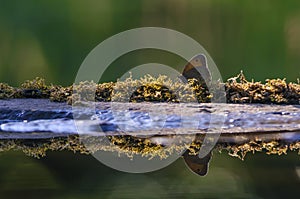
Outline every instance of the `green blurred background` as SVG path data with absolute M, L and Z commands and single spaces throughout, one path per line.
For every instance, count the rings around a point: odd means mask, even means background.
M 243 199 L 266 199 L 299 198 L 300 190 L 300 171 L 299 156 L 296 152 L 281 156 L 273 155 L 267 155 L 263 153 L 248 154 L 245 161 L 229 156 L 225 152 L 221 154 L 215 152 L 210 163 L 209 173 L 204 177 L 197 176 L 190 171 L 184 163 L 183 159 L 180 158 L 167 167 L 155 172 L 139 174 L 133 174 L 120 172 L 112 169 L 100 163 L 91 156 L 75 154 L 71 152 L 49 152 L 46 157 L 39 160 L 37 159 L 28 157 L 21 153 L 14 152 L 4 153 L 0 153 L 0 195 L 2 199 L 15 198 L 46 199 L 50 198 L 61 199 L 113 199 L 117 198 L 124 199 L 131 199 L 135 198 L 142 199 L 156 198 L 171 199 L 206 199 L 211 198 L 230 199 L 234 198 Z
M 207 50 L 216 63 L 224 79 L 231 77 L 243 69 L 248 78 L 262 81 L 268 78 L 286 78 L 290 81 L 296 81 L 300 76 L 299 64 L 300 60 L 300 0 L 289 1 L 274 0 L 258 1 L 246 0 L 242 1 L 230 0 L 223 1 L 217 0 L 183 0 L 121 1 L 112 0 L 92 1 L 67 0 L 53 1 L 48 0 L 40 1 L 5 1 L 1 0 L 0 11 L 0 81 L 9 83 L 13 85 L 18 85 L 26 79 L 31 79 L 37 76 L 44 77 L 49 82 L 65 85 L 70 85 L 74 81 L 77 71 L 87 54 L 100 42 L 115 34 L 129 29 L 148 26 L 162 27 L 177 30 L 195 39 Z M 150 57 L 155 57 L 155 62 L 168 64 L 177 67 L 182 63 L 173 60 L 174 56 L 163 56 L 159 53 L 146 52 L 140 52 L 118 63 L 122 73 L 126 71 L 120 64 L 129 65 L 147 63 Z M 118 74 L 117 69 L 109 70 L 103 81 L 113 80 L 123 74 Z
M 199 42 L 209 53 L 217 65 L 224 79 L 231 77 L 243 70 L 248 78 L 262 81 L 268 78 L 286 78 L 290 81 L 296 81 L 300 76 L 300 1 L 265 0 L 265 1 L 239 0 L 192 0 L 184 1 L 178 0 L 124 1 L 108 0 L 94 1 L 88 0 L 32 1 L 0 0 L 0 82 L 5 82 L 17 86 L 26 79 L 31 79 L 37 76 L 43 77 L 50 83 L 69 85 L 73 83 L 78 69 L 84 59 L 92 49 L 102 41 L 119 32 L 134 28 L 150 26 L 169 28 L 182 32 Z M 26 156 L 20 152 L 0 153 L 0 194 L 5 198 L 23 198 L 27 195 L 31 198 L 171 198 L 290 198 L 299 196 L 300 174 L 299 154 L 294 153 L 284 156 L 257 154 L 248 156 L 244 162 L 226 155 L 215 154 L 211 163 L 211 170 L 206 178 L 200 178 L 189 171 L 180 159 L 168 167 L 153 173 L 136 175 L 119 172 L 102 165 L 92 157 L 64 152 L 52 152 L 46 157 L 39 160 Z M 107 72 L 103 81 L 115 80 L 131 66 L 151 62 L 156 62 L 170 65 L 177 69 L 184 63 L 173 55 L 152 50 L 146 50 L 119 58 Z

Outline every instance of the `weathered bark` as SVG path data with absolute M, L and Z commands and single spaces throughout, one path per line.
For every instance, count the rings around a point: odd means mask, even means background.
M 207 103 L 203 104 L 177 103 L 110 103 L 98 102 L 95 104 L 97 113 L 92 109 L 85 107 L 76 108 L 72 110 L 72 106 L 62 103 L 55 103 L 45 99 L 12 99 L 10 100 L 0 100 L 0 120 L 1 124 L 0 129 L 1 133 L 0 138 L 18 137 L 23 133 L 21 137 L 27 136 L 32 137 L 29 133 L 35 132 L 35 138 L 42 137 L 57 136 L 78 134 L 72 118 L 76 117 L 77 125 L 84 124 L 87 133 L 97 133 L 97 135 L 118 135 L 122 134 L 139 135 L 158 135 L 191 134 L 220 133 L 224 136 L 230 134 L 253 134 L 284 132 L 300 132 L 300 105 L 274 105 L 252 104 L 217 104 Z M 101 131 L 97 130 L 97 126 L 101 126 Z M 96 120 L 91 120 L 90 117 L 97 118 Z

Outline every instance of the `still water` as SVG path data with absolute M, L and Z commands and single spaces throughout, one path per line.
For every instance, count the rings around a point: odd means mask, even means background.
M 87 155 L 82 155 L 64 151 L 56 152 L 48 152 L 46 157 L 39 159 L 29 157 L 20 152 L 14 152 L 0 153 L 0 186 L 1 198 L 36 198 L 130 198 L 297 198 L 300 193 L 300 166 L 299 155 L 295 152 L 291 152 L 286 155 L 267 155 L 264 153 L 248 154 L 244 161 L 237 158 L 231 157 L 225 153 L 214 152 L 209 171 L 205 177 L 201 177 L 194 174 L 186 167 L 182 158 L 180 158 L 169 166 L 158 171 L 142 174 L 133 174 L 125 173 L 111 169 L 100 163 L 93 156 Z
M 50 145 L 47 140 L 42 141 L 37 138 L 51 138 L 61 130 L 69 135 L 75 132 L 69 120 L 71 109 L 67 105 L 40 100 L 21 100 L 1 101 L 2 107 L 7 107 L 9 102 L 13 102 L 4 114 L 6 109 L 0 109 L 3 119 L 8 118 L 14 121 L 0 120 L 1 139 L 0 146 L 0 190 L 1 198 L 60 198 L 177 198 L 297 198 L 300 194 L 300 164 L 298 151 L 287 151 L 287 154 L 279 155 L 267 155 L 265 150 L 274 151 L 265 146 L 261 148 L 262 152 L 248 153 L 242 162 L 240 158 L 229 156 L 225 150 L 221 153 L 215 149 L 209 165 L 209 170 L 206 176 L 202 177 L 193 173 L 185 164 L 183 158 L 179 158 L 168 166 L 162 169 L 152 172 L 140 174 L 126 173 L 112 169 L 99 162 L 91 155 L 85 155 L 68 151 L 64 149 L 81 151 L 81 147 L 71 140 L 64 142 L 58 139 Z M 232 140 L 242 142 L 247 138 L 246 127 L 265 127 L 260 132 L 247 137 L 259 141 L 271 139 L 267 135 L 280 139 L 282 144 L 300 140 L 298 132 L 289 132 L 298 127 L 299 112 L 296 106 L 283 106 L 260 105 L 234 105 L 229 114 L 227 120 L 233 119 L 239 110 L 243 110 L 243 117 L 239 117 L 238 121 L 243 123 L 244 134 L 233 134 L 234 124 L 225 122 L 223 126 L 229 125 L 227 129 L 231 131 L 230 136 L 222 135 L 219 140 L 225 149 Z M 134 105 L 136 109 L 130 109 L 134 116 L 143 116 L 141 109 L 158 110 L 155 104 L 145 106 L 141 103 Z M 49 149 L 44 157 L 36 158 L 25 155 L 21 150 L 25 152 L 35 147 L 40 150 Z M 84 124 L 87 128 L 90 122 L 99 122 L 101 117 L 112 118 L 108 111 L 104 111 L 105 104 L 101 104 L 103 111 L 98 113 L 98 121 L 85 120 Z M 182 110 L 188 111 L 189 116 L 193 115 L 193 110 L 197 112 L 208 106 L 201 104 L 194 105 L 189 108 L 185 106 Z M 288 131 L 275 134 L 262 134 L 274 129 Z M 173 125 L 180 120 L 174 120 L 172 128 L 179 129 L 185 125 Z M 31 106 L 25 106 L 31 111 L 21 111 L 27 101 Z M 221 105 L 210 104 L 211 108 L 221 109 Z M 276 110 L 289 110 L 289 114 L 282 114 Z M 147 117 L 138 117 L 142 121 L 148 121 Z M 118 120 L 111 120 L 112 124 L 120 124 Z M 184 119 L 184 111 L 180 111 L 182 115 L 181 121 Z M 259 106 L 260 113 L 251 113 L 256 111 Z M 123 142 L 119 144 L 114 146 L 121 148 Z M 127 126 L 136 126 L 135 124 L 127 123 Z M 206 119 L 202 113 L 202 118 L 202 122 Z M 189 121 L 197 120 L 195 118 L 189 118 Z M 169 137 L 164 137 L 166 141 L 170 141 Z M 166 103 L 165 107 L 174 105 Z M 227 108 L 233 105 L 225 104 Z M 68 145 L 75 146 L 68 149 Z M 276 144 L 274 150 L 278 152 Z M 241 152 L 247 148 L 240 148 Z M 60 107 L 60 112 L 55 111 Z M 57 148 L 57 143 L 62 146 Z M 40 111 L 34 111 L 36 107 Z M 258 119 L 261 123 L 255 123 Z M 199 122 L 199 128 L 203 124 Z M 140 129 L 144 125 L 138 125 Z M 133 142 L 132 146 L 138 142 Z

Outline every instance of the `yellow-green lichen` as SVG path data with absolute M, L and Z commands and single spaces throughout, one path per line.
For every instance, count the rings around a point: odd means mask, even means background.
M 242 71 L 237 77 L 231 78 L 227 81 L 225 85 L 226 89 L 227 101 L 235 103 L 264 103 L 287 104 L 300 104 L 300 86 L 299 82 L 297 83 L 288 83 L 283 79 L 267 79 L 265 83 L 251 81 L 251 82 L 247 81 Z
M 15 89 L 7 84 L 5 83 L 0 83 L 0 99 L 12 98 L 15 92 Z
M 19 91 L 19 95 L 23 97 L 34 98 L 49 98 L 50 94 L 50 90 L 51 86 L 46 85 L 45 80 L 42 78 L 37 77 L 37 78 L 34 79 L 30 81 L 28 80 L 24 82 L 21 86 Z
M 226 98 L 228 103 L 263 103 L 286 104 L 300 104 L 300 86 L 299 81 L 296 83 L 288 83 L 283 79 L 267 79 L 265 83 L 251 81 L 247 81 L 242 71 L 238 76 L 229 79 L 224 83 L 216 82 L 212 82 L 210 86 L 210 92 L 205 85 L 200 84 L 196 79 L 189 79 L 186 84 L 178 80 L 174 81 L 165 76 L 154 77 L 147 75 L 139 79 L 128 78 L 123 81 L 112 82 L 97 84 L 92 82 L 84 81 L 76 85 L 65 87 L 54 85 L 46 85 L 45 80 L 41 78 L 37 78 L 31 81 L 25 81 L 20 88 L 14 88 L 4 83 L 0 83 L 0 99 L 11 98 L 48 98 L 52 101 L 59 102 L 66 102 L 69 104 L 79 101 L 107 101 L 130 102 L 144 102 L 142 101 L 152 102 L 210 102 L 212 98 L 218 98 L 217 93 L 223 95 L 222 92 L 213 92 L 216 90 L 222 90 L 226 91 Z
M 57 85 L 53 85 L 50 90 L 50 95 L 49 97 L 50 101 L 57 102 L 67 102 L 69 98 L 73 97 L 72 96 L 73 90 L 73 86 L 65 87 L 64 87 Z

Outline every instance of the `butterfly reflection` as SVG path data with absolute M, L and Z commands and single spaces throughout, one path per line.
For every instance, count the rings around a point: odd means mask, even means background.
M 194 172 L 196 174 L 201 176 L 205 176 L 207 174 L 209 166 L 209 162 L 211 158 L 212 154 L 212 152 L 209 152 L 205 157 L 201 158 L 200 159 L 198 155 L 190 155 L 188 149 L 183 155 L 183 157 L 187 166 L 188 166 L 190 170 Z

